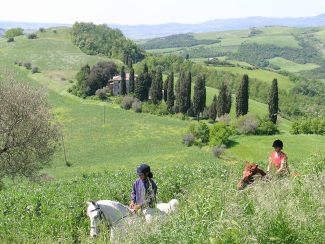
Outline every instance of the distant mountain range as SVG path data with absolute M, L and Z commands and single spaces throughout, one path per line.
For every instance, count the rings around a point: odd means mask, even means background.
M 135 39 L 145 39 L 165 36 L 183 33 L 195 33 L 219 31 L 247 29 L 253 27 L 276 26 L 301 27 L 314 27 L 325 26 L 325 13 L 320 15 L 311 17 L 285 18 L 252 17 L 232 19 L 218 19 L 196 24 L 186 24 L 172 23 L 156 25 L 124 25 L 106 24 L 110 27 L 120 29 L 128 38 Z M 73 26 L 70 24 L 40 23 L 9 22 L 0 22 L 0 35 L 7 29 L 18 27 L 22 28 L 25 30 L 36 30 L 42 27 L 45 28 L 63 26 Z

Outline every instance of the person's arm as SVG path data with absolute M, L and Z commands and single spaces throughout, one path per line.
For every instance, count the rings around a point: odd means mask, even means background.
M 134 182 L 131 193 L 131 200 L 129 206 L 131 209 L 134 209 L 136 204 L 135 205 L 136 201 L 136 182 Z

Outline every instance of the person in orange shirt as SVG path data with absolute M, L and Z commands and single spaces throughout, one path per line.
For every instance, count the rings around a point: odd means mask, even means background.
M 289 174 L 289 170 L 287 160 L 287 155 L 282 151 L 283 147 L 283 142 L 280 140 L 275 140 L 272 145 L 272 146 L 274 149 L 274 151 L 270 153 L 269 159 L 269 163 L 267 168 L 267 172 L 270 172 L 271 168 L 274 168 L 276 172 L 277 175 L 287 175 Z

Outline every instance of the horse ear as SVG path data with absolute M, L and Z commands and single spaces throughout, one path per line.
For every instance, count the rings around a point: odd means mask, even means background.
M 92 201 L 87 201 L 87 203 L 86 201 L 87 205 L 93 204 L 91 205 L 96 205 L 95 201 L 91 200 Z

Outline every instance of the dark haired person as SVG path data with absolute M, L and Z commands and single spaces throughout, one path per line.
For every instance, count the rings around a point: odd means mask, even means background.
M 136 172 L 139 178 L 133 183 L 131 194 L 131 201 L 129 205 L 130 209 L 136 210 L 141 209 L 145 215 L 146 219 L 148 214 L 150 219 L 152 214 L 154 214 L 152 210 L 156 207 L 156 203 L 157 185 L 153 179 L 153 175 L 151 171 L 150 166 L 146 164 L 142 164 L 137 167 Z
M 274 149 L 274 151 L 270 153 L 269 159 L 269 163 L 267 168 L 267 172 L 269 172 L 272 168 L 275 169 L 276 174 L 279 175 L 285 175 L 289 174 L 289 171 L 287 162 L 287 158 L 286 154 L 282 151 L 283 147 L 283 142 L 280 140 L 275 140 L 272 145 L 272 146 Z

